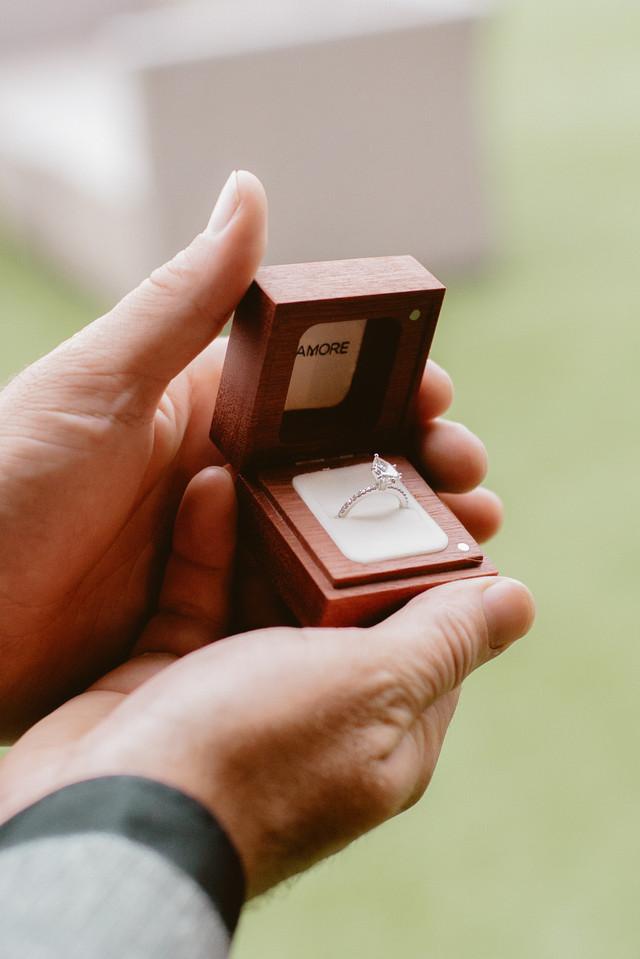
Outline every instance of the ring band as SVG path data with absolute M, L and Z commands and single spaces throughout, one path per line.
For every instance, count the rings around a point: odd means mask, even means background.
M 388 492 L 394 494 L 398 500 L 401 508 L 408 508 L 409 502 L 407 494 L 402 487 L 396 485 L 402 478 L 402 474 L 396 469 L 395 464 L 390 464 L 375 453 L 371 469 L 375 483 L 369 486 L 359 490 L 346 500 L 337 514 L 338 518 L 345 518 L 354 506 L 363 498 L 371 493 L 382 492 Z

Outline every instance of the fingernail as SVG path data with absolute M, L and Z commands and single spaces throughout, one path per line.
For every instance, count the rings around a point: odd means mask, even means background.
M 502 579 L 486 589 L 482 596 L 482 603 L 489 634 L 488 643 L 491 649 L 501 650 L 526 634 L 532 626 L 535 616 L 535 604 L 532 594 L 524 585 L 514 580 Z
M 232 479 L 235 484 L 238 477 L 238 472 L 232 465 L 227 463 L 223 467 L 228 473 Z
M 211 233 L 219 233 L 227 226 L 239 206 L 240 200 L 236 171 L 234 171 L 227 180 L 219 196 L 207 226 L 206 232 Z

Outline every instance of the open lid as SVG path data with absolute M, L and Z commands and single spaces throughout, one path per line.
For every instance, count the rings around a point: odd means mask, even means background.
M 212 423 L 211 438 L 233 466 L 240 471 L 257 467 L 400 446 L 429 352 L 445 288 L 410 255 L 287 265 L 261 268 L 235 314 Z

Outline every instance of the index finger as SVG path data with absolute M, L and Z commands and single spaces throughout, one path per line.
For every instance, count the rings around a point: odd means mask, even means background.
M 417 402 L 416 419 L 419 424 L 423 424 L 432 419 L 442 416 L 449 408 L 453 399 L 454 388 L 451 378 L 447 372 L 433 360 L 428 359 L 419 389 Z

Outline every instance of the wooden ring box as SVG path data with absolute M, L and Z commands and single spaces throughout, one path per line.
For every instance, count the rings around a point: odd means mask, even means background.
M 300 622 L 305 625 L 366 625 L 377 621 L 426 588 L 457 579 L 496 574 L 496 570 L 451 511 L 439 499 L 409 462 L 411 417 L 445 291 L 443 286 L 411 256 L 399 256 L 263 267 L 235 312 L 211 428 L 211 439 L 238 473 L 239 537 Z M 425 510 L 446 534 L 446 545 L 437 551 L 361 562 L 346 557 L 294 488 L 293 477 L 329 470 L 371 462 L 375 453 L 397 465 L 415 510 Z M 376 493 L 367 499 L 380 507 L 385 497 L 390 501 L 372 527 L 372 541 L 378 543 L 386 522 L 407 521 L 407 516 L 393 518 L 392 510 L 401 510 L 395 498 Z M 362 524 L 362 503 L 337 522 Z

